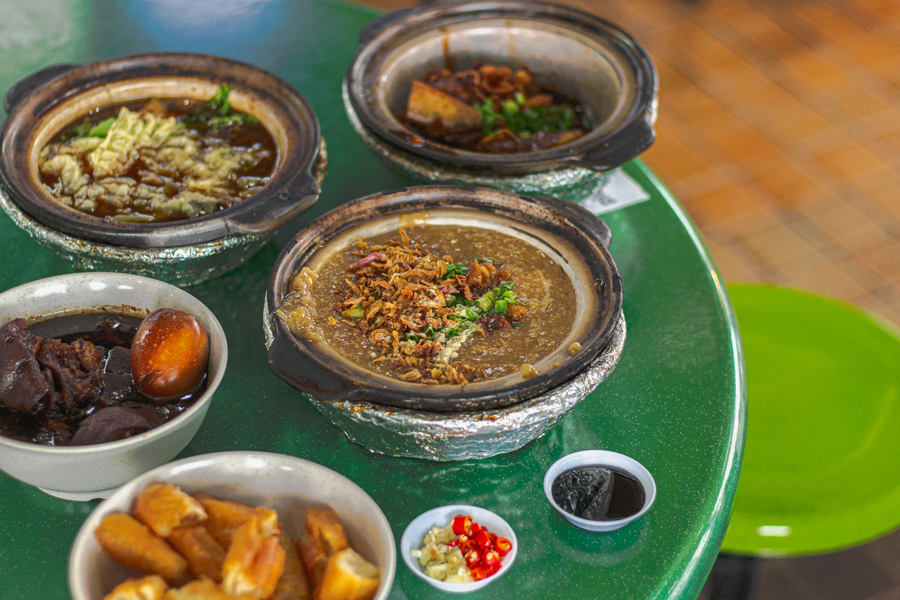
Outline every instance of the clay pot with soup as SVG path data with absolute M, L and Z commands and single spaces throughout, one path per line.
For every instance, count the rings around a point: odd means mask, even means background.
M 347 401 L 442 413 L 460 413 L 508 407 L 548 391 L 580 373 L 605 349 L 619 319 L 622 299 L 621 280 L 607 249 L 611 232 L 601 220 L 578 206 L 554 198 L 521 196 L 495 190 L 446 186 L 423 186 L 362 198 L 342 206 L 317 219 L 284 249 L 271 275 L 267 299 L 270 368 L 288 383 L 322 401 Z
M 194 54 L 160 53 L 115 58 L 87 65 L 55 65 L 29 76 L 10 89 L 3 100 L 10 113 L 0 135 L 0 206 L 39 242 L 61 253 L 79 268 L 116 270 L 154 275 L 181 284 L 197 283 L 240 265 L 281 227 L 309 208 L 317 199 L 325 170 L 326 155 L 316 116 L 303 98 L 284 81 L 253 66 L 220 57 Z

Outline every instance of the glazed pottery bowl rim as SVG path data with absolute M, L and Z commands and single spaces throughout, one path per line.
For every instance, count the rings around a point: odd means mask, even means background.
M 625 454 L 606 450 L 591 449 L 570 453 L 556 460 L 547 470 L 543 479 L 543 492 L 552 507 L 574 525 L 582 529 L 595 532 L 605 532 L 617 530 L 642 517 L 648 512 L 654 503 L 657 495 L 657 486 L 655 480 L 649 470 L 637 460 Z M 645 498 L 642 508 L 634 514 L 620 519 L 604 521 L 596 521 L 576 516 L 562 509 L 552 497 L 552 482 L 562 473 L 569 469 L 580 466 L 597 466 L 617 468 L 625 472 L 639 482 L 644 490 Z
M 266 303 L 267 327 L 271 334 L 268 360 L 270 367 L 278 376 L 297 388 L 323 401 L 350 401 L 430 412 L 475 412 L 510 406 L 538 395 L 570 379 L 586 368 L 607 346 L 618 322 L 622 299 L 622 282 L 608 248 L 610 231 L 601 219 L 576 204 L 552 198 L 528 196 L 495 189 L 447 185 L 408 187 L 358 198 L 322 215 L 294 237 L 284 248 L 275 263 L 268 283 Z M 592 277 L 590 291 L 581 291 L 587 302 L 596 304 L 596 313 L 590 313 L 578 307 L 580 318 L 569 331 L 569 338 L 578 332 L 581 351 L 529 380 L 512 373 L 499 379 L 459 386 L 447 385 L 426 386 L 379 375 L 345 357 L 325 343 L 298 339 L 275 314 L 281 306 L 291 280 L 319 249 L 349 237 L 351 232 L 362 229 L 371 218 L 364 216 L 371 207 L 384 219 L 433 210 L 439 212 L 463 208 L 469 213 L 489 216 L 499 223 L 512 222 L 523 227 L 530 227 L 557 241 L 576 245 L 568 252 L 582 262 L 576 267 Z M 546 361 L 562 352 L 558 347 L 536 362 Z M 578 279 L 570 279 L 578 292 Z
M 496 169 L 498 173 L 516 175 L 578 166 L 604 171 L 620 166 L 647 148 L 656 137 L 652 125 L 656 117 L 657 74 L 649 55 L 636 39 L 618 26 L 595 15 L 570 7 L 534 0 L 478 0 L 474 2 L 447 2 L 436 5 L 395 11 L 367 25 L 360 35 L 360 46 L 348 68 L 345 80 L 352 112 L 368 130 L 386 142 L 421 159 L 468 169 Z M 532 22 L 535 30 L 540 19 L 587 36 L 590 31 L 599 39 L 605 34 L 613 40 L 611 44 L 629 64 L 636 78 L 634 102 L 624 119 L 614 130 L 603 134 L 593 131 L 575 141 L 544 150 L 506 154 L 494 154 L 462 150 L 430 140 L 400 124 L 398 129 L 396 115 L 384 115 L 380 105 L 368 99 L 364 80 L 373 76 L 370 71 L 378 66 L 376 56 L 392 43 L 434 31 L 436 36 L 445 25 L 471 22 L 492 17 L 499 19 L 519 18 L 524 22 Z M 613 164 L 590 156 L 593 149 L 602 155 L 610 154 L 612 145 L 616 150 Z
M 233 234 L 263 234 L 277 229 L 306 210 L 317 200 L 320 190 L 314 171 L 321 170 L 321 129 L 314 111 L 303 96 L 278 76 L 248 63 L 221 56 L 186 52 L 154 52 L 116 57 L 79 65 L 52 65 L 36 72 L 17 83 L 7 94 L 19 101 L 12 105 L 0 132 L 3 156 L 0 160 L 0 183 L 12 201 L 31 218 L 44 225 L 76 238 L 120 247 L 143 249 L 189 246 L 218 240 Z M 228 208 L 198 217 L 167 222 L 133 223 L 114 222 L 64 206 L 43 189 L 30 173 L 34 169 L 35 143 L 39 137 L 50 138 L 67 125 L 54 125 L 46 120 L 57 112 L 78 106 L 80 99 L 106 90 L 119 95 L 103 101 L 99 106 L 109 106 L 128 101 L 128 94 L 142 94 L 131 90 L 142 85 L 172 87 L 172 97 L 182 97 L 178 90 L 201 86 L 217 86 L 223 83 L 237 84 L 235 93 L 244 96 L 260 115 L 278 150 L 276 166 L 267 185 L 254 195 Z M 65 119 L 69 122 L 80 117 L 79 113 Z M 54 129 L 46 135 L 42 132 L 49 127 Z M 162 93 L 153 97 L 171 97 Z
M 504 518 L 495 512 L 478 506 L 463 504 L 450 504 L 433 508 L 420 514 L 407 525 L 402 534 L 398 550 L 401 554 L 405 564 L 415 575 L 440 590 L 455 593 L 466 593 L 483 588 L 504 575 L 512 566 L 518 554 L 518 542 L 515 531 Z M 491 532 L 510 540 L 512 546 L 508 554 L 503 557 L 501 568 L 494 575 L 478 581 L 463 583 L 449 583 L 432 578 L 425 573 L 424 569 L 408 551 L 418 549 L 423 536 L 434 526 L 445 527 L 450 524 L 449 520 L 438 521 L 438 518 L 450 514 L 472 515 L 474 521 L 485 525 Z M 414 534 L 418 538 L 413 540 Z
M 47 446 L 0 436 L 0 445 L 48 458 L 57 457 L 88 456 L 92 454 L 126 452 L 183 427 L 190 419 L 210 403 L 227 370 L 228 348 L 225 332 L 215 315 L 202 301 L 180 288 L 158 280 L 138 275 L 103 272 L 89 272 L 53 276 L 20 285 L 0 293 L 0 304 L 8 297 L 45 286 L 63 283 L 75 284 L 92 280 L 104 279 L 123 284 L 132 283 L 153 288 L 184 297 L 204 308 L 207 313 L 203 315 L 212 326 L 208 332 L 210 339 L 210 351 L 214 348 L 213 339 L 221 342 L 222 352 L 218 362 L 218 369 L 208 377 L 207 389 L 187 410 L 161 425 L 134 436 L 110 442 L 80 446 Z M 79 313 L 75 311 L 67 311 L 51 315 L 52 317 Z M 105 307 L 92 304 L 84 306 L 83 310 Z
M 153 481 L 162 481 L 169 475 L 208 473 L 207 478 L 214 479 L 222 471 L 235 472 L 232 462 L 254 460 L 263 461 L 268 471 L 279 476 L 282 481 L 294 471 L 301 470 L 305 472 L 322 474 L 348 488 L 365 507 L 367 518 L 372 519 L 380 534 L 378 542 L 369 544 L 372 549 L 382 544 L 386 563 L 385 568 L 381 569 L 381 580 L 374 600 L 384 600 L 390 593 L 396 574 L 396 545 L 390 523 L 380 506 L 369 493 L 348 477 L 322 464 L 300 457 L 274 452 L 250 450 L 235 450 L 200 454 L 167 463 L 138 475 L 117 489 L 112 495 L 97 506 L 81 525 L 70 548 L 67 573 L 70 593 L 77 600 L 101 600 L 85 596 L 85 576 L 91 565 L 86 563 L 88 546 L 93 537 L 93 530 L 103 517 L 116 510 L 118 505 L 127 502 L 131 505 L 145 485 Z M 238 478 L 248 487 L 259 476 L 241 472 Z M 296 493 L 313 503 L 317 502 L 315 495 L 303 490 Z M 190 489 L 194 485 L 183 481 L 176 483 Z M 221 481 L 230 478 L 218 476 Z M 294 469 L 283 469 L 284 465 Z

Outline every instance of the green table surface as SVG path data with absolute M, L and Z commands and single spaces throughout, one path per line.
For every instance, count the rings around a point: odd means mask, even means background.
M 511 572 L 471 597 L 589 599 L 696 598 L 708 574 L 726 531 L 738 477 L 746 418 L 746 389 L 739 337 L 727 293 L 700 238 L 673 198 L 639 160 L 627 165 L 624 170 L 651 194 L 651 200 L 604 215 L 613 232 L 612 252 L 624 281 L 624 309 L 629 331 L 623 356 L 613 374 L 547 435 L 517 452 L 482 461 L 439 463 L 374 455 L 353 443 L 267 368 L 261 318 L 266 280 L 280 248 L 311 219 L 350 199 L 399 186 L 398 181 L 369 154 L 351 128 L 340 100 L 341 80 L 357 45 L 358 30 L 379 14 L 363 6 L 329 0 L 280 0 L 213 3 L 176 0 L 32 0 L 7 11 L 0 26 L 0 92 L 35 70 L 56 62 L 87 62 L 130 53 L 170 50 L 216 53 L 253 63 L 284 78 L 312 103 L 329 145 L 330 169 L 318 205 L 283 230 L 241 269 L 189 290 L 214 311 L 227 332 L 230 354 L 229 368 L 200 430 L 181 456 L 224 450 L 266 450 L 295 455 L 326 465 L 355 481 L 381 505 L 398 541 L 406 525 L 421 512 L 446 503 L 471 503 L 496 511 L 516 529 L 521 550 Z M 66 567 L 70 545 L 81 524 L 97 503 L 62 502 L 0 473 L 0 599 L 67 598 Z M 542 493 L 542 476 L 553 462 L 569 452 L 595 448 L 618 451 L 638 459 L 654 474 L 659 490 L 655 505 L 645 517 L 614 533 L 592 534 L 574 528 L 552 509 Z M 0 290 L 70 270 L 61 258 L 32 241 L 4 216 L 0 216 Z M 443 594 L 417 578 L 399 561 L 391 598 L 434 598 Z

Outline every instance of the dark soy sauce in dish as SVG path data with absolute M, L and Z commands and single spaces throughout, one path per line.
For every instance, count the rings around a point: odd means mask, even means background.
M 594 521 L 608 521 L 626 518 L 640 511 L 645 501 L 645 493 L 641 484 L 629 475 L 619 470 L 597 465 L 570 468 L 555 478 L 551 487 L 551 493 L 554 501 L 563 511 L 578 517 Z

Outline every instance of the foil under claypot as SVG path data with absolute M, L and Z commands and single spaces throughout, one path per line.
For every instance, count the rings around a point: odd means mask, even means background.
M 473 413 L 435 413 L 400 409 L 356 402 L 321 402 L 304 393 L 313 405 L 344 431 L 348 438 L 373 452 L 395 456 L 440 461 L 476 460 L 511 452 L 542 436 L 600 384 L 614 369 L 622 353 L 626 336 L 626 321 L 621 313 L 608 347 L 586 368 L 573 378 L 543 394 L 507 408 Z M 267 344 L 271 344 L 271 333 L 266 332 Z
M 69 235 L 44 225 L 24 213 L 0 188 L 0 205 L 15 224 L 41 245 L 59 254 L 77 271 L 99 271 L 129 273 L 149 277 L 182 287 L 198 284 L 217 277 L 242 265 L 276 234 L 275 230 L 257 234 L 239 233 L 203 243 L 165 248 L 137 248 L 99 243 Z M 321 186 L 327 171 L 327 148 L 322 138 L 313 175 Z
M 600 172 L 590 168 L 575 166 L 556 169 L 548 171 L 518 175 L 504 175 L 487 172 L 478 173 L 455 167 L 451 164 L 422 159 L 384 140 L 363 124 L 357 115 L 350 100 L 346 79 L 343 85 L 343 97 L 346 111 L 351 124 L 364 143 L 382 163 L 408 184 L 431 183 L 442 183 L 491 187 L 516 193 L 548 195 L 575 202 L 579 202 L 599 190 L 608 181 L 609 171 Z

